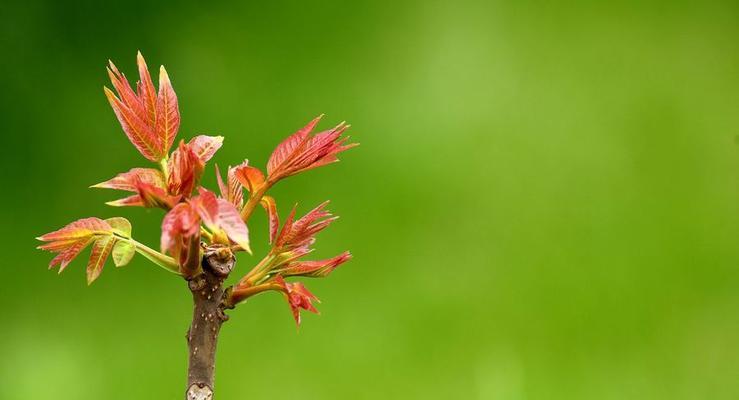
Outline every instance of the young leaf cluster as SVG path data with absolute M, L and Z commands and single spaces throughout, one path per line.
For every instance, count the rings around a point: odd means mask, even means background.
M 225 180 L 216 166 L 218 193 L 202 187 L 200 182 L 207 165 L 224 143 L 223 136 L 198 135 L 174 146 L 181 120 L 177 97 L 165 68 L 159 68 L 158 88 L 154 84 L 143 56 L 139 52 L 137 59 L 139 79 L 133 86 L 111 61 L 107 69 L 113 89 L 104 88 L 105 94 L 125 134 L 140 154 L 153 164 L 147 167 L 137 167 L 91 187 L 119 190 L 129 194 L 106 204 L 116 207 L 136 207 L 159 208 L 165 211 L 161 226 L 160 252 L 133 239 L 130 221 L 120 217 L 105 219 L 92 217 L 78 220 L 38 238 L 45 243 L 38 248 L 56 253 L 49 268 L 59 267 L 60 272 L 87 247 L 92 246 L 87 267 L 88 285 L 100 276 L 107 259 L 112 258 L 116 266 L 125 266 L 137 252 L 164 269 L 189 279 L 202 273 L 202 259 L 207 249 L 220 248 L 251 253 L 248 221 L 257 206 L 261 206 L 268 214 L 270 250 L 237 284 L 227 290 L 226 305 L 234 306 L 259 293 L 273 291 L 281 293 L 287 301 L 296 322 L 300 324 L 300 310 L 317 311 L 312 303 L 317 299 L 301 282 L 286 282 L 287 277 L 325 277 L 352 257 L 348 251 L 326 260 L 303 260 L 311 251 L 317 234 L 335 220 L 322 204 L 300 218 L 295 217 L 295 206 L 281 225 L 276 199 L 267 193 L 277 183 L 290 176 L 337 161 L 337 154 L 355 146 L 343 134 L 350 126 L 343 123 L 324 131 L 312 133 L 322 117 L 316 118 L 281 142 L 272 153 L 264 171 L 249 164 L 248 159 L 226 170 Z

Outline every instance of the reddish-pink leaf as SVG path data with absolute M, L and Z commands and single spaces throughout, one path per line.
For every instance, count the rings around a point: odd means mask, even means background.
M 294 205 L 290 213 L 283 224 L 283 226 L 279 234 L 273 243 L 275 247 L 280 246 L 281 242 L 282 244 L 286 243 L 286 236 L 290 234 L 294 220 L 297 205 Z
M 257 168 L 248 165 L 248 160 L 245 160 L 242 164 L 234 168 L 234 174 L 236 179 L 252 194 L 259 190 L 264 185 L 265 177 L 261 170 Z
M 52 252 L 59 252 L 65 250 L 69 248 L 79 241 L 81 239 L 70 239 L 66 240 L 62 240 L 45 243 L 37 247 L 37 249 L 44 250 Z
M 127 172 L 121 173 L 107 181 L 96 184 L 90 187 L 97 188 L 104 188 L 121 190 L 133 192 L 137 192 L 136 183 L 140 182 L 162 188 L 166 188 L 161 171 L 149 168 L 134 168 Z
M 232 204 L 225 200 L 217 198 L 213 193 L 200 187 L 200 195 L 192 199 L 191 203 L 198 213 L 207 227 L 214 231 L 223 231 L 229 239 L 240 246 L 246 251 L 250 252 L 248 228 L 241 218 L 240 214 Z
M 138 194 L 127 197 L 117 200 L 105 203 L 110 206 L 119 207 L 131 206 L 153 208 L 160 208 L 168 210 L 178 203 L 182 196 L 176 195 L 170 195 L 161 187 L 141 182 L 135 183 L 135 189 Z
M 82 238 L 76 241 L 71 245 L 64 250 L 59 252 L 59 253 L 50 263 L 49 267 L 50 269 L 57 265 L 60 265 L 59 272 L 60 274 L 76 256 L 87 247 L 93 238 L 89 237 L 87 238 Z
M 227 183 L 224 183 L 218 166 L 216 165 L 217 180 L 221 194 L 221 197 L 225 199 L 239 209 L 243 206 L 243 187 L 235 175 L 235 168 L 228 167 Z
M 105 204 L 115 207 L 146 207 L 144 201 L 140 195 L 133 195 L 121 199 L 107 202 Z
M 273 197 L 264 195 L 261 200 L 260 203 L 264 208 L 268 215 L 269 225 L 269 242 L 274 243 L 277 235 L 279 224 L 279 218 L 278 214 L 275 200 Z
M 141 182 L 137 182 L 137 186 L 138 194 L 143 201 L 145 207 L 169 209 L 179 202 L 182 196 L 180 195 L 169 195 L 163 188 Z
M 318 314 L 317 309 L 313 306 L 312 301 L 314 300 L 318 301 L 318 298 L 314 295 L 301 283 L 286 283 L 282 277 L 278 276 L 275 280 L 282 287 L 296 323 L 299 326 L 301 322 L 300 310 L 303 309 Z
M 357 145 L 355 144 L 344 145 L 349 137 L 340 137 L 349 126 L 343 123 L 328 131 L 321 132 L 310 138 L 309 134 L 319 119 L 314 119 L 310 124 L 285 140 L 277 147 L 270 158 L 268 165 L 269 180 L 273 183 L 283 178 L 330 163 L 337 161 L 337 154 Z
M 159 79 L 159 91 L 156 104 L 156 133 L 160 141 L 162 150 L 166 154 L 171 147 L 180 125 L 180 115 L 178 105 L 177 97 L 173 89 L 165 68 L 161 65 Z
M 160 147 L 160 142 L 153 129 L 133 111 L 113 94 L 108 88 L 104 88 L 105 93 L 125 133 L 131 142 L 144 157 L 152 161 L 157 162 L 164 157 L 164 153 Z
M 219 166 L 216 164 L 215 166 L 217 181 L 221 195 L 222 198 L 229 200 L 230 195 L 228 186 L 224 182 L 222 178 Z M 229 170 L 231 169 L 229 166 Z
M 343 123 L 333 129 L 328 131 L 320 132 L 310 139 L 306 147 L 307 151 L 300 158 L 296 160 L 296 169 L 290 173 L 291 175 L 296 173 L 305 171 L 338 161 L 336 154 L 359 145 L 355 143 L 344 145 L 349 138 L 340 136 L 350 126 Z
M 204 163 L 190 145 L 181 141 L 179 147 L 173 152 L 168 164 L 168 170 L 169 174 L 168 187 L 169 193 L 173 195 L 180 195 L 186 198 L 190 197 L 194 189 L 197 185 L 200 179 L 204 169 Z
M 89 261 L 87 267 L 87 281 L 88 285 L 98 278 L 115 244 L 116 240 L 113 236 L 106 236 L 108 237 L 103 237 L 95 241 L 93 245 Z
M 162 226 L 161 247 L 164 252 L 168 252 L 178 257 L 183 243 L 191 237 L 198 234 L 200 229 L 200 218 L 191 205 L 187 203 L 179 203 L 166 214 L 162 222 Z
M 45 242 L 54 241 L 74 240 L 89 237 L 98 234 L 110 234 L 112 231 L 112 227 L 106 222 L 98 218 L 91 217 L 89 218 L 81 219 L 73 222 L 60 229 L 42 236 L 37 239 Z
M 327 276 L 340 265 L 351 259 L 351 255 L 348 251 L 329 259 L 313 261 L 299 261 L 291 263 L 285 268 L 279 271 L 279 274 L 283 276 L 323 277 Z
M 328 202 L 324 202 L 312 210 L 307 214 L 298 220 L 293 222 L 295 210 L 294 208 L 285 223 L 278 237 L 275 241 L 275 247 L 281 248 L 284 251 L 310 246 L 315 240 L 315 235 L 319 232 L 324 229 L 338 217 L 332 217 L 330 213 L 324 209 Z
M 157 94 L 154 86 L 144 58 L 140 52 L 137 53 L 137 64 L 140 77 L 140 80 L 137 85 L 138 91 L 138 95 L 147 112 L 148 117 L 147 120 L 150 126 L 155 126 L 156 118 L 156 114 Z
M 108 73 L 111 81 L 118 94 L 119 97 L 125 105 L 131 109 L 142 121 L 147 121 L 147 113 L 140 99 L 132 89 L 124 74 L 120 73 L 113 63 L 109 61 Z
M 273 175 L 278 169 L 283 168 L 299 153 L 306 143 L 310 132 L 315 127 L 322 117 L 321 115 L 310 122 L 305 126 L 279 144 L 273 152 L 269 159 L 267 166 L 267 170 L 270 175 Z
M 224 137 L 220 136 L 213 136 L 199 135 L 190 140 L 189 145 L 198 157 L 204 163 L 208 162 L 222 145 Z
M 116 230 L 107 222 L 98 218 L 91 217 L 79 220 L 71 223 L 60 229 L 42 236 L 36 239 L 49 243 L 42 244 L 39 248 L 45 250 L 58 253 L 52 260 L 49 267 L 60 266 L 60 272 L 92 241 L 102 237 L 112 237 Z

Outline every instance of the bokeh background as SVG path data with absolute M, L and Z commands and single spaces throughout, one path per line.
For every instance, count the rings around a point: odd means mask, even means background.
M 109 208 L 103 204 L 119 193 L 86 188 L 131 167 L 148 165 L 125 139 L 102 93 L 108 58 L 134 77 L 136 50 L 141 49 L 152 68 L 165 63 L 180 99 L 183 139 L 202 132 L 227 136 L 215 160 L 222 167 L 247 159 L 262 167 L 276 143 L 315 116 L 325 112 L 324 127 L 347 120 L 360 147 L 345 154 L 341 163 L 289 179 L 274 189 L 282 214 L 296 201 L 303 212 L 327 198 L 341 220 L 319 236 L 317 256 L 329 256 L 350 248 L 356 258 L 328 279 L 307 282 L 321 300 L 321 316 L 307 315 L 298 332 L 283 299 L 274 293 L 260 296 L 234 311 L 220 338 L 217 373 L 218 399 L 738 399 L 739 391 L 739 10 L 736 2 L 618 2 L 472 1 L 233 2 L 25 2 L 2 4 L 0 82 L 3 271 L 0 286 L 0 399 L 177 399 L 184 391 L 186 361 L 185 336 L 192 304 L 183 282 L 138 258 L 124 269 L 108 265 L 97 283 L 86 287 L 83 257 L 61 275 L 45 269 L 51 255 L 35 250 L 35 237 L 83 216 L 129 217 L 139 240 L 157 246 L 161 211 Z M 259 212 L 250 225 L 257 254 L 267 249 L 265 217 Z M 241 257 L 240 272 L 257 260 Z M 211 164 L 205 183 L 215 182 Z

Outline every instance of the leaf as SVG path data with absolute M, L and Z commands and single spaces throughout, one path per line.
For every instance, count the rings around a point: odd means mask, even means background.
M 107 236 L 99 239 L 94 242 L 88 263 L 86 273 L 87 271 L 87 283 L 89 285 L 98 278 L 101 273 L 105 263 L 111 252 L 116 241 L 116 239 L 112 236 Z
M 145 60 L 140 51 L 137 54 L 137 63 L 140 79 L 137 86 L 138 90 L 138 95 L 147 112 L 149 125 L 154 127 L 156 119 L 156 114 L 157 94 L 155 89 L 147 66 Z
M 121 217 L 110 218 L 105 220 L 112 228 L 114 233 L 126 238 L 131 238 L 132 227 L 130 222 L 126 219 Z
M 166 189 L 140 182 L 136 185 L 138 194 L 114 201 L 106 202 L 106 204 L 115 207 L 134 206 L 152 208 L 161 208 L 167 210 L 171 209 L 174 205 L 178 203 L 181 197 L 178 195 L 174 196 L 167 194 Z
M 265 177 L 260 169 L 247 165 L 249 160 L 245 160 L 242 164 L 234 168 L 234 176 L 250 193 L 254 193 L 264 185 Z
M 200 188 L 200 195 L 192 200 L 191 203 L 202 219 L 204 224 L 211 230 L 224 232 L 229 239 L 240 246 L 246 251 L 251 253 L 249 242 L 249 234 L 247 226 L 241 218 L 240 214 L 232 204 L 225 200 L 217 198 L 213 193 L 203 188 Z
M 313 261 L 299 261 L 290 263 L 287 267 L 279 271 L 280 276 L 299 276 L 319 278 L 327 276 L 342 264 L 351 259 L 351 255 L 348 251 L 329 259 Z
M 164 153 L 160 147 L 160 142 L 153 129 L 132 110 L 125 104 L 115 96 L 111 90 L 104 88 L 105 94 L 125 133 L 131 142 L 143 156 L 151 161 L 158 162 L 164 157 Z
M 187 198 L 191 196 L 192 192 L 197 185 L 202 175 L 204 168 L 204 163 L 190 144 L 186 144 L 182 140 L 177 149 L 172 153 L 167 166 L 169 174 L 169 178 L 167 185 L 169 193 L 173 195 L 179 195 Z
M 156 103 L 156 133 L 160 141 L 162 151 L 167 154 L 172 145 L 180 125 L 180 116 L 177 97 L 173 89 L 167 73 L 164 66 L 160 66 L 159 91 Z
M 260 203 L 268 214 L 269 226 L 269 243 L 274 243 L 276 238 L 279 226 L 279 218 L 276 206 L 276 203 L 274 197 L 264 195 L 261 200 Z
M 201 161 L 205 163 L 210 160 L 221 147 L 224 139 L 222 136 L 213 136 L 199 135 L 190 140 L 189 145 Z
M 57 253 L 50 263 L 49 268 L 60 266 L 60 274 L 75 257 L 91 243 L 97 243 L 105 239 L 116 240 L 114 234 L 130 234 L 130 224 L 123 218 L 113 218 L 106 220 L 92 217 L 75 221 L 56 231 L 44 235 L 36 239 L 46 242 L 37 248 Z M 88 278 L 94 280 L 99 273 L 97 264 L 91 266 L 88 273 Z
M 113 63 L 109 63 L 108 72 L 113 86 L 118 94 L 117 98 L 109 89 L 105 88 L 105 93 L 126 134 L 137 149 L 149 160 L 157 162 L 165 158 L 174 141 L 180 125 L 180 116 L 177 97 L 172 87 L 168 74 L 163 66 L 160 69 L 158 94 L 155 89 L 145 60 L 139 51 L 137 57 L 137 63 L 140 81 L 136 83 L 136 91 L 132 90 L 130 85 L 124 75 L 120 73 Z
M 180 195 L 171 195 L 167 193 L 165 189 L 144 183 L 140 182 L 137 185 L 138 195 L 142 200 L 144 206 L 154 208 L 158 207 L 167 210 L 171 209 L 174 205 L 178 203 L 182 196 Z
M 359 144 L 344 144 L 349 138 L 340 136 L 350 127 L 342 122 L 331 130 L 318 133 L 311 137 L 309 135 L 319 118 L 312 120 L 307 126 L 288 138 L 276 148 L 269 160 L 268 167 L 269 180 L 273 183 L 283 178 L 330 163 L 338 161 L 337 154 Z
M 52 241 L 56 241 L 75 240 L 87 238 L 97 234 L 110 234 L 112 231 L 112 227 L 106 222 L 98 218 L 92 217 L 88 218 L 82 219 L 73 222 L 60 229 L 44 235 L 36 239 L 49 242 Z
M 82 238 L 73 242 L 62 251 L 50 262 L 49 269 L 53 268 L 54 266 L 59 265 L 59 273 L 61 273 L 68 265 L 72 260 L 78 256 L 80 252 L 86 248 L 92 240 L 92 238 Z
M 115 65 L 109 60 L 109 67 L 107 68 L 110 80 L 117 92 L 122 102 L 134 112 L 136 116 L 146 123 L 147 120 L 147 112 L 139 97 L 137 95 L 131 88 L 129 83 L 123 74 L 119 72 Z
M 142 207 L 146 207 L 142 198 L 138 195 L 133 195 L 122 199 L 106 202 L 105 204 L 110 206 L 117 207 L 133 206 Z
M 148 168 L 135 168 L 127 172 L 119 174 L 115 177 L 107 181 L 91 186 L 97 188 L 107 188 L 135 192 L 136 195 L 106 203 L 106 204 L 117 207 L 124 206 L 161 207 L 166 209 L 170 208 L 179 201 L 179 197 L 175 196 L 170 196 L 167 192 L 163 175 L 160 171 Z
M 179 251 L 184 241 L 193 236 L 199 234 L 200 224 L 200 217 L 189 203 L 179 203 L 166 214 L 162 222 L 161 248 L 164 251 L 179 257 Z
M 324 202 L 299 219 L 293 222 L 295 207 L 288 218 L 285 222 L 281 231 L 275 242 L 275 246 L 285 250 L 291 250 L 310 246 L 316 240 L 314 236 L 338 218 L 333 216 L 324 208 L 329 202 Z
M 164 178 L 162 172 L 158 170 L 150 168 L 134 168 L 129 171 L 119 174 L 107 181 L 91 186 L 93 188 L 101 188 L 114 189 L 132 192 L 137 192 L 136 183 L 141 182 L 155 186 L 165 188 Z
M 132 243 L 125 241 L 118 241 L 115 245 L 112 252 L 112 256 L 114 263 L 117 267 L 121 267 L 126 265 L 130 262 L 134 255 L 136 251 L 135 247 Z
M 217 182 L 221 195 L 221 197 L 228 200 L 230 196 L 229 195 L 229 189 L 222 179 L 221 173 L 218 164 L 216 164 L 215 167 Z M 229 166 L 229 170 L 231 169 Z
M 323 115 L 321 115 L 310 122 L 305 126 L 287 138 L 277 146 L 271 155 L 268 161 L 267 168 L 268 173 L 271 175 L 298 154 L 302 147 L 306 144 L 309 134 L 321 119 Z
M 314 300 L 318 301 L 318 298 L 314 295 L 301 283 L 286 283 L 282 277 L 278 276 L 275 280 L 279 285 L 283 287 L 283 292 L 285 295 L 297 325 L 300 326 L 301 320 L 300 310 L 303 309 L 318 314 L 317 309 L 313 306 L 312 301 Z
M 227 183 L 224 182 L 217 164 L 216 166 L 217 182 L 221 193 L 221 197 L 225 199 L 235 206 L 238 210 L 243 206 L 243 187 L 235 175 L 235 168 L 228 167 Z

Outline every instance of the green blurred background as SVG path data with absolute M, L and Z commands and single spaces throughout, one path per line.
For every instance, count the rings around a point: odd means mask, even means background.
M 321 316 L 307 315 L 297 332 L 284 299 L 274 293 L 260 296 L 234 311 L 220 339 L 217 373 L 218 399 L 739 399 L 739 46 L 739 8 L 735 2 L 627 2 L 617 3 L 520 1 L 498 2 L 239 2 L 36 2 L 2 5 L 0 90 L 3 148 L 2 240 L 5 245 L 0 301 L 0 399 L 178 399 L 184 391 L 186 360 L 185 335 L 192 303 L 183 282 L 138 258 L 123 270 L 108 264 L 99 281 L 87 288 L 83 260 L 76 260 L 61 277 L 45 268 L 52 255 L 34 250 L 36 236 L 84 216 L 124 216 L 134 221 L 134 236 L 151 245 L 157 245 L 161 211 L 105 207 L 118 193 L 85 188 L 132 167 L 148 165 L 124 137 L 103 95 L 108 57 L 132 77 L 139 48 L 152 68 L 165 63 L 181 102 L 183 139 L 199 133 L 223 134 L 227 141 L 214 160 L 223 167 L 248 159 L 262 167 L 276 143 L 315 116 L 325 112 L 324 128 L 346 119 L 360 147 L 345 154 L 341 163 L 289 179 L 275 189 L 282 214 L 296 201 L 302 212 L 328 198 L 341 220 L 318 237 L 318 258 L 351 249 L 356 258 L 327 279 L 307 282 L 321 300 Z M 265 216 L 258 212 L 251 225 L 256 254 L 266 250 Z M 256 259 L 241 257 L 238 270 L 244 272 Z M 215 182 L 211 164 L 205 184 Z

